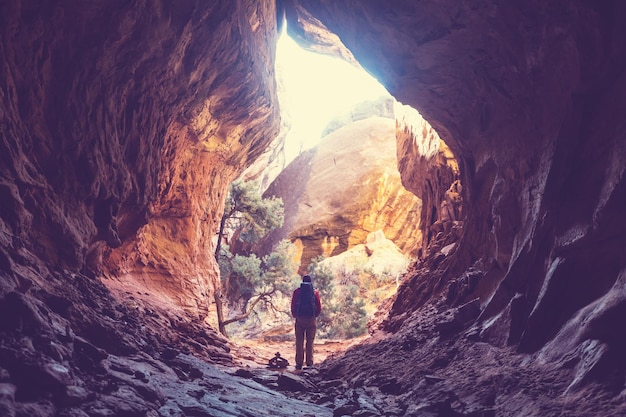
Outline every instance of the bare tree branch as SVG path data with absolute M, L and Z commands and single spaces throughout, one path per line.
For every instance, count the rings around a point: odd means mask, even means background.
M 271 304 L 271 300 L 272 300 L 271 296 L 276 293 L 276 288 L 272 288 L 271 290 L 261 293 L 255 296 L 256 297 L 254 301 L 248 305 L 247 311 L 243 314 L 234 318 L 223 321 L 223 325 L 225 326 L 231 323 L 242 320 L 247 319 L 253 312 L 256 306 L 262 301 L 266 304 Z

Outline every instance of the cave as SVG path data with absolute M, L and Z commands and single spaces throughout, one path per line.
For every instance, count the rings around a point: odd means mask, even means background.
M 356 1 L 307 0 L 123 1 L 96 0 L 88 2 L 11 0 L 0 3 L 0 414 L 8 416 L 476 416 L 626 416 L 626 339 L 622 323 L 626 313 L 626 179 L 626 131 L 621 110 L 626 101 L 626 4 L 619 1 L 556 0 L 519 2 L 430 0 Z M 374 75 L 397 100 L 418 110 L 445 142 L 459 163 L 463 227 L 452 250 L 440 250 L 449 242 L 427 239 L 397 294 L 382 307 L 365 342 L 319 365 L 315 373 L 305 376 L 240 367 L 228 341 L 203 322 L 219 284 L 212 244 L 229 184 L 270 149 L 281 128 L 274 67 L 276 43 L 284 18 L 290 35 L 308 49 L 344 58 Z M 432 210 L 445 194 L 450 173 L 415 147 L 410 130 L 399 128 L 398 165 L 405 188 L 429 203 L 419 216 L 423 235 L 434 219 Z

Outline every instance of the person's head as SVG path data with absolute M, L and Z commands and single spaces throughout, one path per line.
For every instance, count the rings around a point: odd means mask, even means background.
M 302 279 L 303 282 L 310 282 L 308 283 L 312 282 L 311 279 L 310 275 L 304 275 Z

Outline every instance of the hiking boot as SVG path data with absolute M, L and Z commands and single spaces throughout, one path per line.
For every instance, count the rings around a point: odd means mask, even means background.
M 302 364 L 296 364 L 295 367 L 296 370 L 301 370 L 302 368 Z

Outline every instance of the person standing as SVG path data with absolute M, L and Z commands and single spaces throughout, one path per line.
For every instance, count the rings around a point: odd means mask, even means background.
M 291 301 L 291 312 L 293 317 L 295 317 L 295 333 L 296 345 L 295 366 L 297 370 L 301 370 L 305 359 L 307 368 L 313 366 L 313 346 L 316 330 L 316 318 L 321 314 L 321 302 L 319 292 L 313 288 L 311 277 L 308 275 L 304 275 L 300 287 L 294 290 Z

